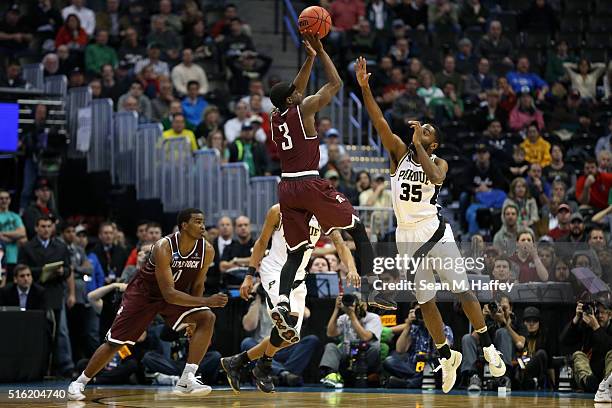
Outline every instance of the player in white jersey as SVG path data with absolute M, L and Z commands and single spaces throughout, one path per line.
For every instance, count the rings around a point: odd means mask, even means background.
M 491 341 L 478 300 L 469 288 L 464 268 L 457 270 L 452 265 L 459 265 L 461 255 L 456 245 L 450 225 L 445 222 L 438 211 L 437 196 L 448 170 L 447 162 L 433 154 L 440 141 L 440 132 L 431 124 L 422 125 L 416 121 L 408 122 L 414 131 L 412 143 L 409 147 L 391 130 L 375 100 L 369 87 L 368 81 L 371 74 L 367 72 L 366 60 L 360 56 L 355 65 L 357 80 L 361 88 L 365 105 L 374 126 L 390 156 L 390 169 L 394 208 L 397 219 L 396 241 L 400 256 L 407 254 L 413 261 L 406 272 L 414 276 L 417 300 L 420 304 L 426 326 L 436 345 L 441 357 L 439 361 L 443 372 L 443 392 L 450 392 L 455 382 L 457 368 L 461 365 L 462 354 L 450 349 L 444 335 L 442 318 L 435 300 L 436 291 L 429 288 L 435 284 L 434 269 L 442 281 L 448 283 L 461 302 L 464 312 L 476 330 L 492 375 L 499 378 L 505 374 L 506 366 Z M 432 262 L 442 259 L 446 262 Z
M 272 392 L 274 388 L 271 376 L 271 361 L 276 352 L 281 349 L 296 343 L 301 339 L 299 334 L 304 315 L 306 294 L 305 269 L 307 263 L 321 234 L 321 227 L 314 215 L 309 222 L 309 233 L 310 243 L 296 274 L 290 295 L 291 309 L 290 317 L 294 320 L 292 325 L 280 334 L 276 326 L 273 327 L 271 334 L 251 349 L 237 355 L 221 359 L 221 364 L 227 375 L 229 383 L 235 392 L 239 392 L 240 388 L 239 380 L 240 374 L 240 369 L 251 361 L 259 360 L 252 371 L 257 387 L 264 392 Z M 281 271 L 287 259 L 287 244 L 285 240 L 280 209 L 280 205 L 276 204 L 269 209 L 260 235 L 254 245 L 253 250 L 249 263 L 249 271 L 240 289 L 241 297 L 247 301 L 253 289 L 255 272 L 258 265 L 261 284 L 266 294 L 266 303 L 274 321 L 274 314 L 272 310 L 278 301 Z M 360 278 L 357 272 L 354 260 L 339 231 L 335 230 L 329 234 L 335 246 L 341 261 L 347 266 L 348 270 L 347 280 L 350 285 L 359 287 L 360 283 Z M 272 240 L 270 250 L 266 253 L 267 245 Z

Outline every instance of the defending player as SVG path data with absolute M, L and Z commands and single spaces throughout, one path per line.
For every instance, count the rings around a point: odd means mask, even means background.
M 85 386 L 113 357 L 118 350 L 125 344 L 133 345 L 159 313 L 170 327 L 176 330 L 187 324 L 196 326 L 191 337 L 187 363 L 180 379 L 174 389 L 174 393 L 182 395 L 193 395 L 204 396 L 212 390 L 195 377 L 195 373 L 210 343 L 214 326 L 215 316 L 209 308 L 214 307 L 223 307 L 227 302 L 227 296 L 219 293 L 209 297 L 202 297 L 207 270 L 214 258 L 214 249 L 204 238 L 205 231 L 204 214 L 198 209 L 185 209 L 178 214 L 177 221 L 179 232 L 165 237 L 156 242 L 146 262 L 129 284 L 123 296 L 122 302 L 115 319 L 106 336 L 106 342 L 96 350 L 83 373 L 68 386 L 68 400 L 83 400 L 85 396 L 83 392 Z
M 292 309 L 290 315 L 292 327 L 283 334 L 287 337 L 282 338 L 277 328 L 273 327 L 270 336 L 263 339 L 260 343 L 249 350 L 233 356 L 221 359 L 221 364 L 227 375 L 229 383 L 235 392 L 240 392 L 240 369 L 251 361 L 259 360 L 252 371 L 258 388 L 264 392 L 272 392 L 274 388 L 271 375 L 271 366 L 273 357 L 277 351 L 298 342 L 305 308 L 306 286 L 304 281 L 306 264 L 313 251 L 311 245 L 305 252 L 305 262 L 300 265 L 291 291 L 290 298 Z M 240 288 L 241 297 L 247 301 L 253 287 L 255 271 L 260 264 L 259 272 L 262 286 L 266 294 L 266 302 L 269 312 L 278 301 L 279 293 L 279 282 L 281 270 L 287 259 L 285 234 L 281 217 L 280 205 L 276 204 L 269 209 L 261 233 L 254 246 L 249 263 L 249 271 Z M 347 279 L 350 285 L 359 286 L 360 278 L 357 272 L 353 258 L 339 231 L 333 231 L 330 235 L 341 260 L 348 268 Z M 314 246 L 321 236 L 321 227 L 314 216 L 310 218 L 309 225 L 309 243 Z M 267 255 L 264 254 L 271 239 L 271 247 Z
M 328 181 L 320 178 L 318 173 L 319 153 L 319 141 L 315 126 L 315 114 L 329 103 L 342 86 L 342 82 L 332 61 L 324 49 L 318 37 L 305 34 L 307 58 L 292 84 L 283 82 L 276 85 L 271 89 L 271 99 L 276 109 L 271 112 L 271 127 L 273 139 L 279 148 L 282 173 L 282 179 L 278 188 L 279 198 L 288 250 L 287 261 L 281 271 L 279 294 L 279 302 L 273 310 L 271 316 L 281 336 L 290 326 L 287 320 L 290 310 L 289 294 L 299 266 L 305 262 L 305 255 L 309 241 L 308 222 L 314 214 L 326 235 L 335 229 L 345 229 L 354 239 L 359 258 L 366 269 L 371 268 L 374 256 L 372 247 L 363 224 L 355 214 L 353 207 L 345 196 L 334 189 Z M 328 82 L 314 95 L 303 97 L 313 63 L 316 55 L 320 57 Z M 381 308 L 396 309 L 396 303 L 381 304 Z
M 367 72 L 365 59 L 360 56 L 355 65 L 357 80 L 362 90 L 365 106 L 376 130 L 391 158 L 390 169 L 393 203 L 398 225 L 396 232 L 396 240 L 399 253 L 408 253 L 413 261 L 433 258 L 459 260 L 461 255 L 454 240 L 452 230 L 440 214 L 437 197 L 448 170 L 447 162 L 433 154 L 439 143 L 439 132 L 432 124 L 422 125 L 415 121 L 409 123 L 414 130 L 412 145 L 408 146 L 396 135 L 392 132 L 370 90 L 368 81 L 371 74 Z M 415 275 L 416 297 L 421 307 L 426 326 L 435 343 L 440 355 L 440 366 L 443 372 L 443 392 L 450 392 L 456 380 L 456 369 L 461 365 L 462 354 L 449 348 L 443 330 L 443 322 L 435 301 L 436 290 L 423 290 L 418 283 L 435 283 L 434 269 L 422 263 L 408 272 Z M 464 312 L 479 334 L 480 342 L 491 373 L 495 377 L 503 376 L 507 368 L 491 341 L 478 301 L 469 288 L 465 271 L 461 272 L 447 266 L 448 262 L 437 262 L 440 266 L 435 270 L 443 282 L 449 283 L 461 301 Z

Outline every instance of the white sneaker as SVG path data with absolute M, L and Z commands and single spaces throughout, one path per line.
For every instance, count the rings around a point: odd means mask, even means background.
M 451 357 L 448 359 L 443 358 L 439 359 L 440 365 L 432 371 L 437 372 L 441 367 L 442 371 L 442 389 L 444 393 L 448 393 L 453 387 L 455 383 L 456 379 L 456 370 L 460 367 L 462 360 L 462 354 L 454 350 L 451 350 Z
M 183 395 L 195 395 L 202 396 L 206 395 L 210 393 L 212 389 L 210 386 L 204 384 L 200 381 L 199 376 L 196 377 L 193 373 L 189 373 L 180 379 L 174 388 L 173 391 L 174 394 Z
M 80 382 L 74 381 L 72 382 L 71 382 L 68 388 L 67 395 L 68 400 L 73 401 L 80 401 L 85 399 L 86 397 L 83 393 L 85 386 L 86 385 Z
M 179 376 L 170 375 L 166 375 L 162 373 L 156 372 L 149 376 L 149 377 L 154 385 L 173 385 L 173 386 L 177 384 L 180 378 Z
M 603 379 L 599 385 L 598 389 L 595 395 L 594 402 L 597 403 L 612 403 L 612 375 L 607 376 L 609 377 Z
M 504 375 L 506 371 L 506 367 L 501 357 L 501 353 L 497 350 L 493 344 L 488 347 L 483 347 L 483 351 L 485 359 L 489 364 L 489 371 L 493 377 L 500 377 Z

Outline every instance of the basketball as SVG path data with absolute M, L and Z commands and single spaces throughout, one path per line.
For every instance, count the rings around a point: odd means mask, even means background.
M 298 27 L 301 34 L 307 33 L 318 34 L 319 38 L 325 37 L 329 32 L 331 28 L 332 22 L 329 12 L 322 7 L 318 6 L 311 6 L 302 11 L 298 19 Z

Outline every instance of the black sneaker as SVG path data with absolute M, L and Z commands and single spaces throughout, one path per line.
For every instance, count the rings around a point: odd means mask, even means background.
M 397 304 L 392 298 L 392 293 L 386 293 L 374 290 L 368 295 L 368 306 L 375 307 L 385 310 L 397 310 Z
M 482 382 L 480 378 L 477 374 L 473 374 L 470 379 L 469 382 L 467 389 L 470 392 L 480 392 L 482 388 Z
M 291 323 L 293 319 L 290 315 L 290 306 L 286 303 L 280 303 L 270 311 L 270 315 L 276 328 L 277 328 L 279 334 L 282 339 L 292 344 L 299 342 L 300 336 Z
M 241 366 L 239 362 L 239 355 L 233 355 L 235 356 L 225 357 L 220 359 L 221 366 L 226 373 L 227 379 L 229 384 L 235 393 L 240 393 L 240 372 Z
M 301 376 L 292 373 L 288 371 L 284 371 L 280 373 L 280 377 L 281 383 L 289 387 L 295 387 L 301 385 L 303 381 Z
M 265 393 L 270 393 L 274 391 L 274 386 L 273 379 L 271 373 L 272 372 L 271 361 L 266 362 L 262 359 L 260 359 L 252 370 L 252 374 L 256 384 L 257 388 L 261 391 Z

